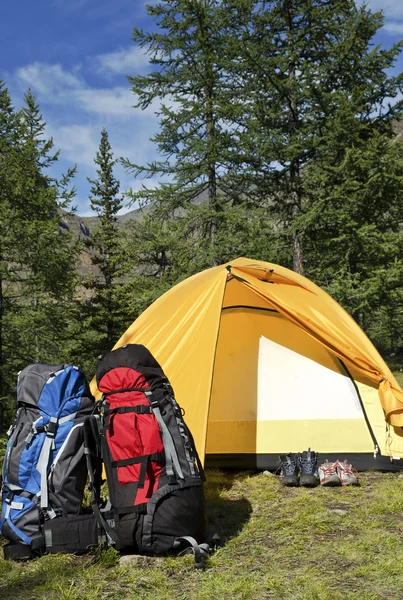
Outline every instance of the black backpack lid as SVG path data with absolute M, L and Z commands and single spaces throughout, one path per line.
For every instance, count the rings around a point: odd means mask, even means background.
M 98 386 L 106 373 L 116 368 L 124 367 L 133 369 L 143 374 L 149 383 L 159 383 L 166 378 L 160 365 L 152 354 L 144 345 L 138 344 L 127 344 L 107 353 L 100 358 L 96 368 L 96 379 Z

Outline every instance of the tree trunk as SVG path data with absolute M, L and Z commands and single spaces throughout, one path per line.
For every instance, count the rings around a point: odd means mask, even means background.
M 203 0 L 202 5 L 202 11 L 199 15 L 199 22 L 201 37 L 204 42 L 205 72 L 205 79 L 206 83 L 204 88 L 205 102 L 206 138 L 206 144 L 208 192 L 208 203 L 213 215 L 210 219 L 208 232 L 210 243 L 212 244 L 216 235 L 218 227 L 217 219 L 220 208 L 217 201 L 217 180 L 215 154 L 215 132 L 214 109 L 213 93 L 215 81 L 212 58 L 213 52 L 209 35 L 208 20 L 209 0 Z M 214 253 L 212 260 L 212 266 L 217 266 L 220 262 L 220 257 Z
M 206 93 L 206 137 L 208 161 L 208 201 L 210 208 L 212 208 L 215 214 L 218 212 L 217 197 L 217 189 L 216 166 L 213 156 L 214 140 L 214 120 L 212 104 L 212 89 L 206 85 L 205 95 Z M 212 243 L 217 231 L 217 219 L 213 216 L 210 221 L 209 236 Z
M 294 53 L 294 32 L 292 8 L 292 1 L 286 0 L 285 5 L 287 13 L 287 26 L 288 28 L 287 41 L 289 53 L 289 70 L 288 74 L 289 82 L 289 119 L 290 139 L 298 128 L 298 105 L 295 91 L 296 73 L 296 63 Z M 290 162 L 290 188 L 291 214 L 292 226 L 295 225 L 295 221 L 301 213 L 302 203 L 302 192 L 301 183 L 300 166 L 298 157 L 293 157 Z M 294 227 L 294 232 L 292 236 L 293 262 L 293 270 L 299 274 L 304 275 L 303 257 L 303 245 L 302 234 L 296 231 Z
M 3 432 L 4 426 L 4 412 L 3 399 L 5 395 L 3 376 L 3 317 L 4 313 L 3 296 L 3 280 L 0 274 L 0 434 L 4 433 Z M 2 260 L 0 255 L 0 265 Z

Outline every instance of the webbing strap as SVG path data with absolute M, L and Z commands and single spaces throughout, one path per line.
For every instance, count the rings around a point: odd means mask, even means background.
M 147 471 L 148 463 L 148 457 L 146 457 L 146 458 L 141 464 L 140 472 L 139 477 L 137 484 L 138 489 L 139 488 L 144 488 Z
M 49 424 L 45 426 L 43 425 L 37 426 L 41 421 L 43 417 L 39 417 L 36 421 L 32 423 L 31 429 L 28 434 L 25 441 L 27 447 L 30 445 L 33 439 L 36 435 L 45 431 L 48 432 L 49 430 Z M 55 422 L 59 425 L 74 419 L 78 412 L 76 412 L 60 418 Z M 53 426 L 52 424 L 50 430 Z M 56 430 L 55 427 L 54 434 Z
M 145 389 L 143 388 L 131 387 L 127 388 L 124 388 L 116 390 L 108 391 L 110 392 L 105 392 L 103 393 L 103 397 L 105 397 L 116 394 L 133 391 L 145 392 Z
M 141 503 L 141 504 L 120 508 L 115 508 L 113 511 L 119 515 L 132 513 L 136 513 L 145 514 L 147 511 L 147 505 L 146 503 Z
M 143 455 L 131 458 L 124 459 L 110 462 L 113 468 L 129 466 L 130 465 L 137 464 L 145 462 L 161 462 L 165 461 L 165 456 L 163 452 L 159 452 L 147 455 Z
M 59 419 L 56 417 L 51 417 L 49 422 L 46 426 L 46 435 L 37 464 L 37 469 L 41 477 L 41 509 L 46 511 L 50 519 L 56 518 L 56 513 L 50 505 L 49 507 L 48 488 L 48 468 L 51 450 L 57 430 L 58 425 L 62 424 L 74 419 L 77 413 L 75 412 Z
M 58 423 L 59 425 L 69 421 L 75 418 L 77 414 L 77 412 L 73 413 L 72 413 L 64 417 L 59 418 Z
M 21 496 L 26 498 L 30 500 L 35 500 L 33 499 L 40 495 L 41 494 L 34 494 L 26 491 L 21 488 L 22 487 L 7 482 L 7 483 L 3 482 L 3 488 L 2 486 L 3 491 L 8 491 L 13 492 L 13 494 Z
M 157 401 L 152 401 L 152 392 L 147 390 L 143 392 L 148 398 L 152 407 L 153 411 L 161 430 L 165 452 L 166 462 L 166 472 L 170 482 L 176 479 L 176 475 L 179 479 L 184 479 L 184 477 L 179 461 L 176 449 L 170 432 L 165 422 L 162 417 L 159 406 Z
M 194 454 L 196 461 L 199 474 L 202 481 L 205 482 L 206 478 L 202 464 L 195 445 L 193 436 L 190 430 L 187 426 L 185 426 L 191 443 Z
M 165 454 L 161 452 L 152 454 L 139 456 L 137 457 L 115 461 L 111 461 L 111 466 L 114 468 L 127 466 L 141 463 L 141 466 L 139 476 L 137 483 L 137 488 L 144 488 L 147 471 L 147 466 L 150 461 L 155 462 L 165 462 Z
M 91 506 L 98 522 L 101 527 L 105 532 L 108 538 L 110 544 L 118 543 L 118 537 L 116 531 L 111 527 L 109 525 L 101 513 L 99 506 L 99 492 L 93 466 L 92 460 L 93 454 L 90 447 L 93 445 L 98 449 L 98 441 L 96 438 L 96 431 L 98 427 L 96 416 L 91 416 L 86 419 L 84 423 L 84 435 L 85 453 L 90 483 L 89 488 L 91 492 Z
M 48 506 L 48 467 L 51 449 L 52 447 L 56 431 L 58 421 L 57 417 L 51 417 L 50 419 L 48 431 L 42 447 L 41 452 L 37 464 L 37 469 L 41 477 L 41 502 L 40 500 L 41 509 L 47 511 L 50 518 L 54 518 L 56 515 L 51 507 Z
M 152 414 L 152 410 L 151 406 L 141 405 L 134 406 L 127 406 L 119 407 L 111 409 L 104 410 L 104 416 L 106 417 L 110 415 L 117 414 L 133 413 L 142 414 Z
M 181 536 L 174 541 L 174 547 L 179 545 L 183 542 L 187 543 L 190 547 L 179 553 L 179 555 L 186 554 L 190 551 L 194 554 L 195 562 L 195 568 L 200 569 L 203 565 L 202 561 L 204 557 L 208 557 L 210 553 L 210 549 L 209 545 L 205 543 L 199 545 L 193 537 L 189 536 Z

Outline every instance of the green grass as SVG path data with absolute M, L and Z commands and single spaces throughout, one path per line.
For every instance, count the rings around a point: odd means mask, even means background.
M 299 600 L 397 600 L 403 598 L 403 493 L 403 476 L 396 473 L 361 473 L 359 488 L 284 488 L 275 475 L 221 472 L 216 470 L 207 472 L 206 496 L 210 531 L 219 533 L 226 544 L 208 560 L 203 572 L 195 570 L 190 556 L 147 560 L 136 566 L 119 566 L 119 554 L 112 549 L 102 552 L 97 563 L 91 555 L 80 557 L 66 555 L 48 556 L 26 563 L 11 563 L 0 559 L 0 599 L 5 600 L 124 600 L 128 599 L 179 600 L 276 599 Z
M 206 498 L 210 533 L 218 532 L 225 544 L 209 559 L 202 571 L 195 571 L 191 557 L 173 557 L 145 560 L 137 566 L 119 566 L 119 554 L 113 549 L 103 551 L 97 560 L 91 555 L 80 557 L 67 555 L 47 556 L 25 563 L 11 563 L 0 558 L 0 600 L 129 600 L 133 599 L 182 600 L 402 600 L 403 593 L 403 473 L 360 473 L 360 486 L 356 488 L 284 488 L 275 475 L 216 471 L 207 471 Z M 403 386 L 403 373 L 394 371 L 399 383 Z
M 388 358 L 387 363 L 393 374 L 401 387 L 403 388 L 403 355 L 399 353 L 397 356 L 391 357 Z
M 403 371 L 395 371 L 394 374 L 400 386 L 403 388 Z

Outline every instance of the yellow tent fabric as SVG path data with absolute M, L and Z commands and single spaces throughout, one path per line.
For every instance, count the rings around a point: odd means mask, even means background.
M 185 418 L 193 434 L 200 454 L 260 454 L 293 451 L 292 446 L 307 443 L 312 437 L 319 451 L 371 452 L 375 439 L 382 455 L 403 457 L 403 439 L 399 437 L 403 423 L 403 392 L 389 369 L 371 342 L 348 313 L 324 291 L 307 279 L 281 266 L 245 258 L 239 258 L 226 264 L 203 271 L 178 284 L 153 303 L 129 328 L 114 347 L 132 343 L 144 344 L 154 355 L 170 380 L 178 402 L 185 410 Z M 305 406 L 320 392 L 324 406 L 336 389 L 346 390 L 346 397 L 351 395 L 351 404 L 345 404 L 335 396 L 324 410 L 320 399 L 313 400 L 313 407 Z M 287 372 L 287 360 L 296 366 L 292 372 Z M 298 372 L 305 383 L 298 388 Z M 93 394 L 100 395 L 92 381 Z M 385 421 L 393 427 L 386 431 Z

